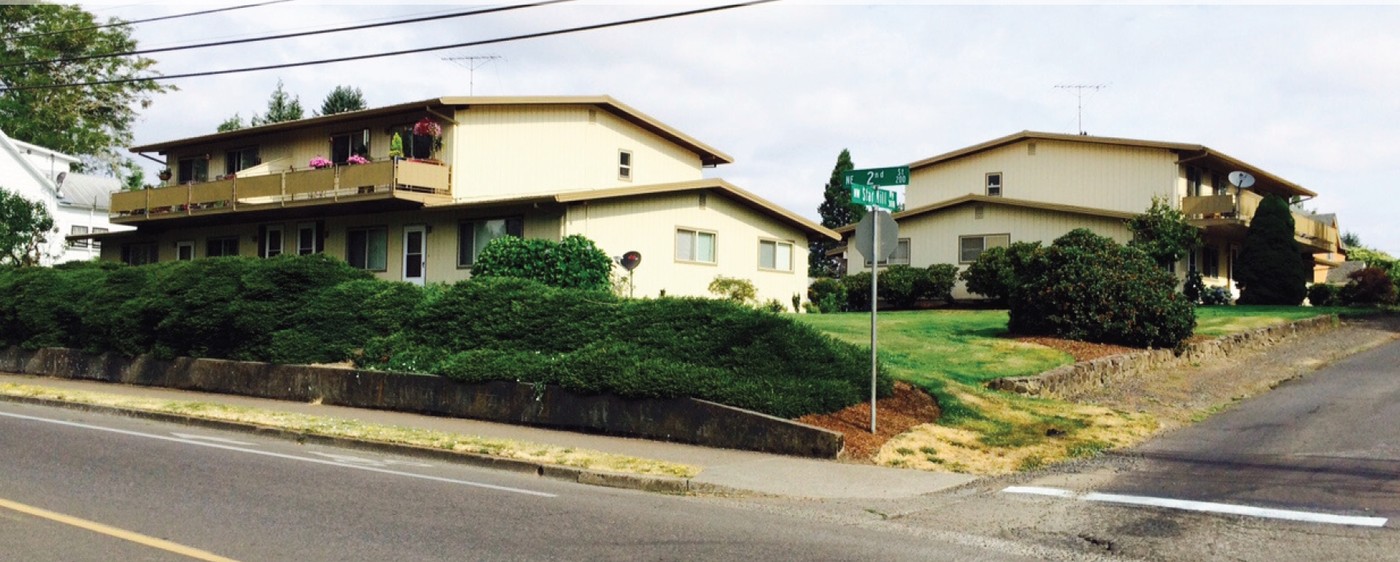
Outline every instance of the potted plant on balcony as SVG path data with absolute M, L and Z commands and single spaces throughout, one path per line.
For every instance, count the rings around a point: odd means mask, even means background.
M 428 159 L 432 160 L 433 153 L 441 149 L 442 143 L 442 126 L 428 117 L 424 117 L 414 124 L 412 132 L 415 137 L 415 148 L 420 140 L 416 138 L 421 136 L 428 146 Z
M 391 137 L 388 156 L 392 159 L 398 159 L 404 157 L 403 146 L 403 141 L 401 136 L 398 132 L 394 132 L 392 137 Z
M 309 166 L 314 169 L 320 169 L 332 167 L 333 163 L 329 160 L 319 155 L 312 158 L 308 163 Z
M 347 158 L 347 164 L 356 165 L 369 164 L 370 160 L 363 156 L 358 154 L 354 154 Z
M 173 174 L 171 170 L 167 167 L 162 169 L 158 172 L 158 176 L 160 180 L 165 181 L 169 181 Z

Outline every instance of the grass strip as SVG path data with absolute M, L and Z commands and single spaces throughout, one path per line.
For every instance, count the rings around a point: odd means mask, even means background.
M 322 436 L 409 445 L 588 469 L 644 475 L 690 478 L 698 475 L 699 469 L 694 466 L 575 448 L 451 433 L 399 426 L 366 423 L 356 420 L 272 411 L 200 401 L 178 401 L 137 397 L 0 382 L 0 395 L 45 399 L 150 412 L 182 415 L 201 419 L 252 424 Z

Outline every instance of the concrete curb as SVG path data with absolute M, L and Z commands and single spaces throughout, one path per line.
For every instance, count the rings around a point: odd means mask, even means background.
M 185 415 L 32 397 L 0 395 L 0 401 L 61 408 L 186 425 L 210 429 L 246 433 L 303 443 L 331 446 L 461 464 L 537 476 L 589 485 L 679 495 L 741 496 L 750 497 L 767 495 L 760 492 L 695 481 L 687 478 L 643 475 L 602 471 L 474 453 L 444 450 L 407 444 L 329 436 L 257 424 L 209 419 Z

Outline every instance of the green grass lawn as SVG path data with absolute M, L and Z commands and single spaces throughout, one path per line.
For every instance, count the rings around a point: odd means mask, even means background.
M 1006 310 L 934 310 L 884 312 L 879 315 L 879 353 L 881 362 L 894 378 L 909 382 L 936 396 L 944 413 L 936 427 L 923 429 L 925 442 L 912 437 L 895 451 L 940 451 L 902 457 L 882 452 L 882 462 L 899 466 L 941 467 L 983 473 L 1029 468 L 1044 462 L 1088 454 L 1107 447 L 1133 443 L 1156 427 L 1156 422 L 1140 414 L 1117 412 L 1091 406 L 991 391 L 983 387 L 988 380 L 1004 377 L 1033 375 L 1074 361 L 1067 353 L 1005 337 L 1008 318 Z M 1324 314 L 1358 315 L 1361 309 L 1292 307 L 1233 306 L 1197 308 L 1197 335 L 1214 337 Z M 797 319 L 845 341 L 868 347 L 870 318 L 868 313 L 793 315 Z

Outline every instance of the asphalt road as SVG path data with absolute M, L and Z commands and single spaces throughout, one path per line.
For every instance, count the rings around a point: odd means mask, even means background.
M 856 524 L 790 517 L 760 509 L 746 509 L 718 499 L 667 496 L 581 485 L 520 474 L 323 447 L 119 417 L 4 403 L 0 413 L 0 559 L 27 560 L 284 560 L 673 559 L 1044 559 L 1043 553 L 999 544 L 991 551 L 971 540 L 958 544 Z
M 1304 378 L 1285 383 L 1274 390 L 1197 424 L 1161 437 L 1133 451 L 1147 461 L 1100 488 L 1107 492 L 1400 519 L 1400 344 L 1391 344 L 1351 357 Z

